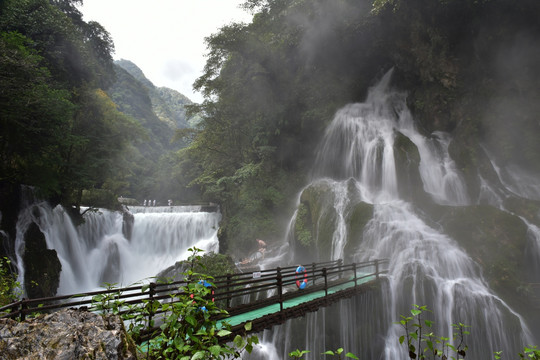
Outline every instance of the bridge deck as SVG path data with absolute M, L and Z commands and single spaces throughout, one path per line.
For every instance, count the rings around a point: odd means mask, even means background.
M 345 289 L 350 288 L 355 286 L 354 279 L 348 281 L 339 283 L 333 286 L 329 286 L 327 292 L 324 290 L 320 290 L 306 293 L 306 294 L 291 298 L 283 301 L 283 309 L 293 308 L 301 304 L 310 302 L 316 299 L 324 297 Z M 217 323 L 226 322 L 234 327 L 256 319 L 262 318 L 265 316 L 280 312 L 281 308 L 279 303 L 275 303 L 261 308 L 252 310 L 247 312 L 229 317 Z M 375 276 L 369 276 L 357 281 L 358 285 L 375 280 Z M 305 290 L 295 290 L 299 293 L 303 292 Z

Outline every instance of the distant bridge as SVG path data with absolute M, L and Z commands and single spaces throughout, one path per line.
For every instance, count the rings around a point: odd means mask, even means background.
M 320 308 L 362 292 L 371 290 L 385 272 L 382 268 L 388 260 L 375 260 L 361 263 L 343 264 L 341 260 L 303 265 L 305 270 L 297 273 L 298 266 L 294 266 L 249 272 L 230 274 L 214 278 L 212 297 L 218 306 L 228 311 L 229 317 L 218 319 L 218 323 L 226 321 L 232 326 L 232 334 L 221 341 L 231 340 L 236 334 L 246 334 L 244 327 L 245 322 L 252 322 L 251 332 L 258 332 L 284 322 L 289 319 L 303 316 L 308 312 L 316 311 Z M 129 312 L 128 307 L 156 300 L 169 302 L 180 301 L 180 297 L 187 294 L 180 289 L 188 283 L 182 281 L 164 284 L 152 283 L 142 285 L 47 298 L 33 299 L 23 299 L 0 308 L 0 318 L 14 318 L 23 320 L 30 315 L 37 313 L 51 312 L 62 308 L 95 308 L 96 303 L 93 298 L 106 296 L 112 302 L 121 300 L 120 314 Z M 147 314 L 148 320 L 164 315 L 157 312 Z M 146 334 L 152 334 L 154 329 L 147 329 Z M 299 290 L 298 285 L 305 288 Z

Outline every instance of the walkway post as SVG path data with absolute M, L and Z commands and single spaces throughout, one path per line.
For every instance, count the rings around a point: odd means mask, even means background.
M 329 295 L 328 294 L 328 289 L 327 274 L 327 270 L 325 266 L 322 270 L 322 273 L 324 278 L 324 282 L 325 296 Z
M 357 287 L 357 272 L 356 263 L 353 263 L 352 266 L 354 274 L 354 279 L 355 287 Z
M 230 274 L 231 273 L 227 274 L 227 283 L 226 290 L 228 294 L 226 300 L 226 309 L 230 307 L 231 296 L 230 293 L 230 287 L 232 275 Z
M 379 277 L 379 262 L 377 258 L 375 261 L 375 266 L 376 278 L 378 281 Z
M 26 298 L 22 298 L 20 304 L 20 321 L 24 321 L 25 319 L 25 309 L 27 308 L 26 301 L 27 300 Z
M 342 263 L 343 263 L 342 259 L 338 259 L 337 264 L 338 264 L 339 274 L 339 278 L 342 278 L 343 277 L 342 268 Z
M 277 267 L 276 272 L 277 270 L 277 275 L 276 277 L 278 289 L 278 297 L 280 305 L 280 312 L 284 311 L 283 310 L 283 304 L 282 293 L 283 295 L 282 286 L 282 281 L 281 268 L 279 267 Z
M 148 325 L 150 329 L 153 325 L 152 326 L 152 321 L 154 310 L 154 299 L 156 283 L 152 282 L 149 285 L 149 302 L 150 308 L 148 314 Z
M 314 261 L 312 264 L 312 285 L 315 285 L 316 278 L 315 277 L 316 268 L 316 264 Z

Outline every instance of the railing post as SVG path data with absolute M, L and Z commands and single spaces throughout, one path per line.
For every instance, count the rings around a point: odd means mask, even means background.
M 283 310 L 283 304 L 282 293 L 283 295 L 282 286 L 282 280 L 281 269 L 279 266 L 276 270 L 277 272 L 276 281 L 277 279 L 278 293 L 278 297 L 280 305 L 280 312 L 284 311 Z
M 354 279 L 355 287 L 357 287 L 357 272 L 356 263 L 353 263 L 352 266 L 354 274 Z
M 343 277 L 342 268 L 342 263 L 343 263 L 342 259 L 338 259 L 337 264 L 338 264 L 339 274 L 339 278 L 342 278 Z
M 315 279 L 316 268 L 316 264 L 314 261 L 312 264 L 312 285 L 315 285 L 316 277 Z
M 231 297 L 229 293 L 230 293 L 230 287 L 232 276 L 230 273 L 228 274 L 227 275 L 227 281 L 226 290 L 228 294 L 227 293 L 226 304 L 226 309 L 228 309 L 230 307 Z
M 375 261 L 375 267 L 376 279 L 379 280 L 379 261 L 377 258 Z
M 156 283 L 152 282 L 149 285 L 149 303 L 150 307 L 148 313 L 148 326 L 151 327 L 152 327 L 152 320 L 154 313 L 154 299 Z
M 325 296 L 329 295 L 328 294 L 328 289 L 327 274 L 327 270 L 325 266 L 322 270 L 322 273 L 324 278 L 324 282 Z
M 26 298 L 22 298 L 20 304 L 20 311 L 19 309 L 20 315 L 20 321 L 24 321 L 25 319 L 25 311 L 27 307 L 26 302 L 27 299 Z

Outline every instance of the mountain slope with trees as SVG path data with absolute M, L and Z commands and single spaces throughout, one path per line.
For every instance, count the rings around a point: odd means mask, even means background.
M 367 89 L 390 68 L 394 68 L 394 86 L 408 92 L 408 104 L 426 135 L 438 130 L 450 132 L 455 139 L 451 145 L 452 156 L 467 178 L 471 198 L 476 198 L 480 185 L 477 171 L 483 169 L 482 146 L 486 146 L 503 165 L 515 162 L 534 171 L 540 171 L 540 148 L 537 98 L 540 94 L 539 45 L 540 26 L 537 20 L 540 6 L 536 1 L 485 0 L 481 1 L 319 0 L 314 1 L 248 0 L 243 6 L 255 14 L 251 24 L 231 24 L 207 39 L 209 52 L 204 74 L 196 81 L 195 88 L 205 94 L 207 100 L 191 109 L 205 115 L 199 131 L 184 156 L 184 169 L 191 174 L 191 183 L 200 185 L 206 199 L 222 204 L 224 216 L 220 234 L 223 247 L 234 253 L 255 247 L 254 238 L 278 239 L 282 237 L 287 209 L 298 190 L 306 183 L 315 148 L 333 114 L 346 103 L 364 101 Z

